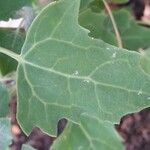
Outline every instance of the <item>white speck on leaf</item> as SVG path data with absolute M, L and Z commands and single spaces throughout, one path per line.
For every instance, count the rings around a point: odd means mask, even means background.
M 138 95 L 141 95 L 142 94 L 142 90 L 139 90 Z
M 114 52 L 112 56 L 112 58 L 116 58 L 116 54 L 118 53 Z
M 77 70 L 72 74 L 75 76 L 79 75 L 79 72 Z
M 89 83 L 91 81 L 87 79 L 86 79 L 83 81 Z
M 15 80 L 11 81 L 11 83 L 9 84 L 14 85 L 17 83 L 14 81 Z

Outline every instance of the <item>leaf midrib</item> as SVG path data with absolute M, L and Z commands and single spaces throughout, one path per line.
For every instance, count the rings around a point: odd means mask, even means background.
M 22 64 L 23 68 L 25 66 L 23 65 L 28 65 L 34 67 L 34 68 L 38 68 L 38 69 L 50 72 L 64 77 L 68 79 L 78 79 L 80 80 L 92 82 L 93 84 L 97 86 L 98 85 L 109 87 L 115 88 L 116 89 L 120 89 L 128 92 L 129 93 L 134 92 L 132 93 L 137 93 L 138 95 L 140 88 L 139 90 L 135 90 L 119 86 L 110 84 L 108 83 L 106 83 L 98 81 L 95 80 L 90 77 L 90 73 L 89 76 L 77 76 L 64 73 L 63 73 L 59 71 L 57 71 L 51 68 L 48 68 L 34 64 L 34 63 L 24 60 L 19 64 Z M 150 93 L 148 93 L 144 91 L 142 91 L 142 94 L 144 94 L 148 96 L 150 96 Z M 101 65 L 103 65 L 102 63 Z

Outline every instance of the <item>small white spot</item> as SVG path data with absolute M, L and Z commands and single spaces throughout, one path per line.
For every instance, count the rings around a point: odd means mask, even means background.
M 10 84 L 12 85 L 12 86 L 16 84 L 17 83 L 13 80 L 13 82 L 12 80 Z
M 118 53 L 114 52 L 112 56 L 112 58 L 116 58 L 116 54 Z
M 146 98 L 149 100 L 150 100 L 150 97 Z
M 77 70 L 72 74 L 75 76 L 79 75 L 79 72 Z
M 106 49 L 109 50 L 111 49 L 107 47 Z
M 92 36 L 92 41 L 94 39 Z
M 142 90 L 139 90 L 138 95 L 141 95 L 142 94 Z
M 89 83 L 91 81 L 87 79 L 86 79 L 83 81 Z

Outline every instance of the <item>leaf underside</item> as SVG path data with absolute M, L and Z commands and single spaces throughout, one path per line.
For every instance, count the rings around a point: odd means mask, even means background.
M 127 113 L 137 111 L 149 106 L 150 88 L 150 77 L 145 73 L 141 67 L 140 62 L 141 55 L 136 52 L 130 52 L 126 50 L 120 49 L 107 44 L 102 41 L 91 38 L 87 35 L 89 31 L 78 25 L 78 15 L 80 0 L 60 0 L 60 1 L 52 3 L 44 9 L 38 17 L 34 21 L 29 31 L 24 45 L 22 49 L 21 58 L 19 63 L 17 72 L 18 72 L 17 88 L 18 94 L 18 114 L 17 114 L 19 122 L 24 131 L 28 134 L 31 132 L 32 128 L 36 126 L 40 128 L 51 135 L 56 136 L 57 123 L 59 119 L 66 118 L 71 121 L 80 125 L 81 121 L 80 119 L 82 114 L 87 114 L 90 116 L 102 121 L 110 121 L 112 124 L 118 122 L 121 116 Z

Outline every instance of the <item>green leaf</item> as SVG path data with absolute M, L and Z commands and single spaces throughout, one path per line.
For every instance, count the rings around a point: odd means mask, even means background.
M 0 83 L 0 117 L 6 117 L 6 116 L 8 113 L 8 92 L 5 86 Z
M 103 1 L 101 0 L 94 0 L 89 4 L 89 8 L 94 12 L 100 12 L 105 8 L 104 5 Z M 86 12 L 86 9 L 85 10 Z
M 145 73 L 149 74 L 150 76 L 150 49 L 147 49 L 147 50 L 140 52 L 142 53 L 141 62 L 141 66 Z
M 0 149 L 3 150 L 7 150 L 9 145 L 11 144 L 11 139 L 12 139 L 11 135 L 10 124 L 10 119 L 6 118 L 5 117 L 8 115 L 8 92 L 5 86 L 0 83 Z M 5 118 L 1 118 L 3 117 Z
M 122 10 L 124 9 L 120 10 L 114 11 L 114 17 L 117 25 L 120 32 L 123 43 L 123 47 L 127 49 L 133 50 L 137 50 L 140 48 L 145 48 L 150 46 L 150 29 L 145 27 L 139 26 L 131 16 L 131 14 L 126 10 Z M 90 34 L 89 35 L 95 38 L 97 38 L 101 39 L 110 44 L 117 45 L 116 39 L 113 27 L 109 17 L 103 12 L 99 13 L 95 13 L 93 12 L 89 9 L 88 9 L 81 14 L 80 13 L 79 21 L 82 26 L 90 30 Z
M 80 7 L 81 12 L 82 10 L 86 9 L 93 0 L 81 0 Z
M 108 29 L 107 26 L 107 22 L 105 21 L 107 16 L 103 13 L 96 13 L 92 12 L 92 10 L 91 9 L 87 9 L 87 10 L 80 14 L 79 17 L 79 21 L 80 25 L 81 25 L 86 28 L 90 30 L 89 36 L 96 38 L 101 39 L 108 43 L 113 45 L 117 45 L 115 35 L 113 34 L 111 29 L 109 29 L 113 27 L 111 25 Z
M 22 149 L 20 150 L 36 150 L 34 148 L 26 144 L 23 144 Z
M 81 120 L 80 124 L 73 124 L 69 123 L 65 129 L 61 136 L 56 139 L 52 147 L 51 146 L 51 150 L 66 150 L 67 147 L 67 150 L 86 150 L 84 149 L 93 150 L 123 150 L 123 145 L 121 144 L 121 140 L 120 138 L 113 127 L 113 124 L 112 124 L 108 122 L 104 122 L 98 119 L 84 114 L 84 115 L 81 116 Z
M 25 32 L 21 31 L 14 30 L 10 29 L 0 29 L 0 46 L 3 47 L 4 47 L 13 51 L 17 53 L 20 53 L 22 45 L 23 45 L 25 38 Z M 17 64 L 14 60 L 2 54 L 0 54 L 0 69 L 3 75 L 4 75 L 14 70 L 16 70 Z
M 13 0 L 13 3 L 12 0 L 1 0 L 0 3 L 0 20 L 6 20 L 12 17 L 14 17 L 14 13 L 15 14 L 17 10 L 21 9 L 21 7 L 28 5 L 30 5 L 32 1 L 33 0 Z
M 10 124 L 10 119 L 2 118 L 0 118 L 0 149 L 3 150 L 9 149 L 8 148 L 11 143 L 11 139 L 12 139 L 11 135 Z
M 122 10 L 114 12 L 114 16 L 119 28 L 123 42 L 124 49 L 125 48 L 132 50 L 139 50 L 140 48 L 144 48 L 144 49 L 150 46 L 150 29 L 146 27 L 141 26 L 137 24 L 133 17 L 131 17 L 131 14 L 126 10 L 122 9 Z M 112 28 L 111 25 L 113 23 L 108 23 L 108 28 Z
M 115 3 L 121 4 L 124 3 L 129 2 L 129 0 L 107 0 L 109 3 L 109 1 Z
M 28 135 L 34 126 L 39 127 L 46 132 L 52 135 L 56 135 L 56 124 L 60 118 L 66 118 L 76 123 L 79 123 L 79 118 L 82 113 L 86 113 L 103 120 L 108 120 L 113 123 L 120 121 L 121 116 L 127 113 L 137 111 L 150 105 L 148 98 L 150 95 L 150 77 L 141 70 L 140 63 L 140 54 L 136 52 L 132 52 L 114 47 L 99 40 L 93 39 L 88 36 L 88 31 L 78 25 L 78 15 L 80 0 L 61 0 L 61 1 L 53 3 L 46 7 L 34 21 L 29 31 L 19 60 L 17 85 L 18 97 L 18 120 L 21 126 Z M 54 21 L 50 21 L 52 17 Z

